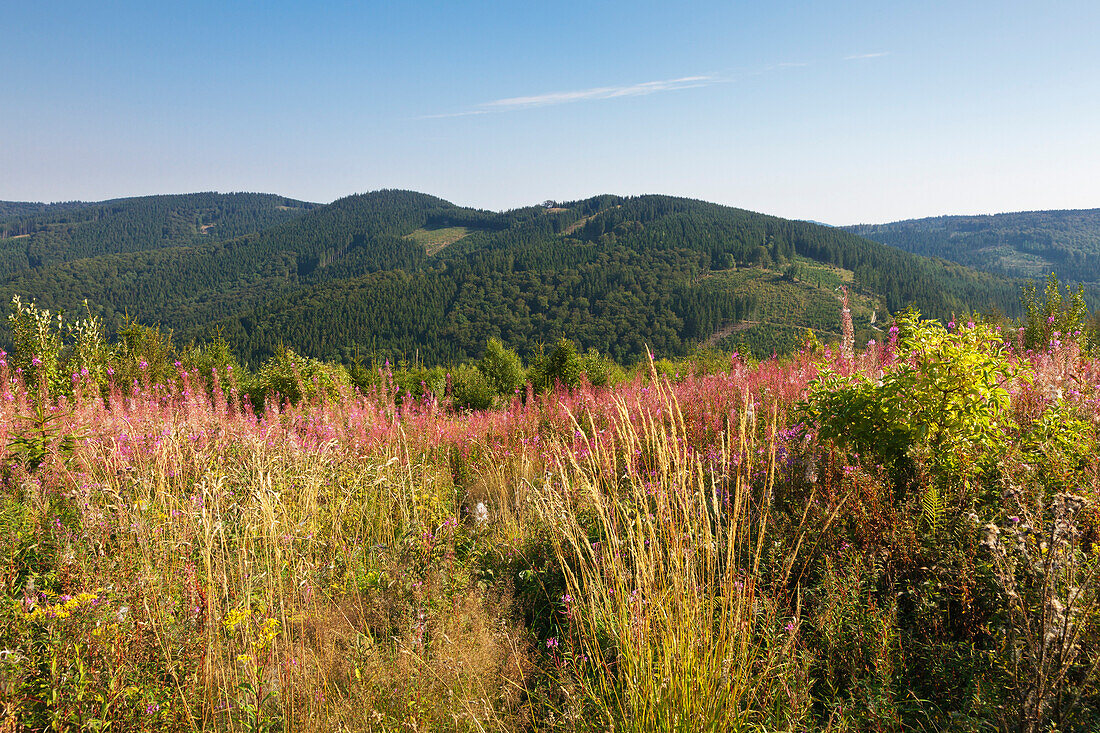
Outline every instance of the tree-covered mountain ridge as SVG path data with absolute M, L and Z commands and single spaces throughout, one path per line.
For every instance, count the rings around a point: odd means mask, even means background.
M 1033 211 L 971 216 L 942 216 L 907 220 L 875 225 L 863 224 L 844 228 L 852 233 L 917 254 L 939 257 L 978 269 L 1014 277 L 1043 278 L 1054 271 L 1062 281 L 1100 285 L 1100 208 L 1094 209 Z
M 0 218 L 0 232 L 12 233 L 15 221 L 34 221 L 46 233 L 61 225 L 78 247 L 55 246 L 47 256 L 24 262 L 15 253 L 0 283 L 0 298 L 19 294 L 48 308 L 74 310 L 84 301 L 113 330 L 129 318 L 170 329 L 181 339 L 223 336 L 246 362 L 259 363 L 285 344 L 306 355 L 345 362 L 365 356 L 444 363 L 474 358 L 494 336 L 524 355 L 563 335 L 624 362 L 643 357 L 648 347 L 661 355 L 682 355 L 707 342 L 763 354 L 795 348 L 807 327 L 829 334 L 839 332 L 838 287 L 850 290 L 857 327 L 872 335 L 878 318 L 912 305 L 932 317 L 995 307 L 1011 313 L 1017 309 L 1020 282 L 878 244 L 847 231 L 696 200 L 657 195 L 627 197 L 607 195 L 496 212 L 460 207 L 434 196 L 410 191 L 380 190 L 318 205 L 262 194 L 241 194 L 249 199 L 150 197 Z M 212 235 L 204 233 L 202 206 L 215 206 L 232 225 Z M 16 253 L 33 234 L 0 238 L 0 250 Z

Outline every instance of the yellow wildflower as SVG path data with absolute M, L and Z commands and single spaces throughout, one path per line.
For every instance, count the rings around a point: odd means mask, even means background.
M 231 632 L 235 630 L 237 626 L 251 615 L 251 609 L 246 608 L 242 609 L 233 609 L 229 611 L 223 623 L 224 627 Z

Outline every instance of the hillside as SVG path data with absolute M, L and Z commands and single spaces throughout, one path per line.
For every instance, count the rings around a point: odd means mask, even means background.
M 190 245 L 233 238 L 259 231 L 294 218 L 317 205 L 268 194 L 237 193 L 233 194 L 198 193 L 194 194 L 138 197 L 94 203 L 35 204 L 16 202 L 0 202 L 0 276 L 88 257 Z
M 981 270 L 1016 277 L 1041 279 L 1053 271 L 1064 281 L 1100 284 L 1100 209 L 1021 212 L 982 216 L 948 216 L 909 220 L 877 225 L 862 225 L 846 227 L 849 232 L 921 255 L 938 257 Z
M 324 206 L 292 208 L 280 197 L 261 198 L 267 209 L 210 222 L 219 234 L 256 228 L 265 215 L 290 219 L 228 239 L 205 235 L 197 206 L 171 208 L 168 196 L 110 202 L 76 210 L 69 248 L 60 239 L 50 255 L 0 280 L 0 298 L 18 293 L 50 308 L 76 309 L 85 298 L 112 330 L 128 316 L 174 330 L 178 339 L 203 338 L 221 332 L 247 362 L 260 362 L 284 343 L 306 355 L 346 361 L 362 356 L 441 363 L 478 356 L 487 338 L 496 336 L 525 355 L 563 334 L 624 362 L 643 357 L 647 345 L 661 355 L 681 355 L 707 342 L 764 355 L 796 347 L 806 326 L 827 334 L 839 331 L 838 285 L 850 286 L 857 324 L 870 336 L 873 317 L 914 305 L 933 317 L 992 306 L 1013 312 L 1020 283 L 902 252 L 840 230 L 697 201 L 661 196 L 602 196 L 548 208 L 537 206 L 499 213 L 462 208 L 435 197 L 407 191 L 381 191 L 348 197 Z M 125 237 L 127 213 L 135 207 L 146 212 L 144 233 Z M 61 224 L 56 216 L 50 226 L 14 243 L 48 236 Z

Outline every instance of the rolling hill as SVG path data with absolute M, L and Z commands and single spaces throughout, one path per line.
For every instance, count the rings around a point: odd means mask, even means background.
M 55 204 L 0 202 L 0 276 L 97 255 L 144 251 L 228 239 L 263 230 L 273 225 L 293 219 L 317 205 L 272 195 L 240 193 L 230 194 L 199 193 L 129 198 L 96 203 L 74 202 Z
M 796 347 L 806 326 L 827 334 L 839 331 L 838 287 L 845 283 L 853 293 L 854 313 L 865 337 L 874 332 L 873 319 L 913 304 L 934 317 L 993 306 L 1012 313 L 1017 307 L 1019 282 L 901 251 L 842 230 L 698 201 L 664 196 L 601 196 L 552 207 L 535 206 L 500 213 L 464 208 L 424 193 L 384 190 L 318 205 L 248 193 L 235 210 L 230 199 L 216 198 L 220 219 L 202 208 L 213 194 L 120 200 L 18 218 L 40 229 L 0 240 L 11 256 L 0 282 L 0 299 L 18 293 L 51 308 L 74 309 L 84 300 L 114 329 L 128 317 L 172 329 L 178 339 L 203 339 L 220 332 L 247 362 L 258 363 L 284 343 L 309 356 L 345 361 L 364 355 L 441 364 L 477 356 L 490 336 L 528 355 L 562 334 L 624 362 L 643 357 L 647 345 L 661 355 L 681 355 L 704 343 L 747 349 L 760 356 Z M 32 261 L 27 240 L 52 242 Z M 0 231 L 14 232 L 14 219 L 0 220 Z
M 1100 209 L 1076 210 L 1019 212 L 984 216 L 947 216 L 901 221 L 886 224 L 849 226 L 844 228 L 855 234 L 917 254 L 938 257 L 981 270 L 1014 277 L 1043 279 L 1053 270 L 1062 281 L 1100 285 Z

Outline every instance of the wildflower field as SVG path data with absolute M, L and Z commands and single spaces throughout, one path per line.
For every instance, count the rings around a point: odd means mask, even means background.
M 62 730 L 405 731 L 629 730 L 728 731 L 1095 731 L 1100 725 L 1097 530 L 1100 363 L 1052 321 L 1040 348 L 979 323 L 944 326 L 909 317 L 862 351 L 809 344 L 799 355 L 755 363 L 733 355 L 718 369 L 643 370 L 613 386 L 519 390 L 489 410 L 461 410 L 427 391 L 418 398 L 383 374 L 369 390 L 297 388 L 298 404 L 270 397 L 254 410 L 231 371 L 180 363 L 158 376 L 147 360 L 124 366 L 74 350 L 62 371 L 55 354 L 7 355 L 0 367 L 0 731 Z

